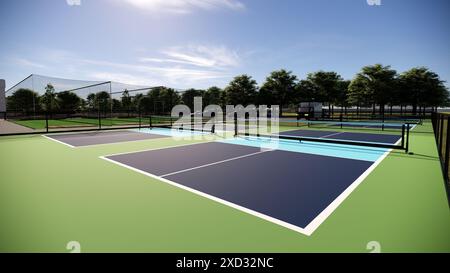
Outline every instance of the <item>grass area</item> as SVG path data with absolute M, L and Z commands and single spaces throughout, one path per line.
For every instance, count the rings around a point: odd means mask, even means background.
M 49 119 L 49 128 L 66 128 L 75 127 L 96 126 L 100 125 L 98 119 L 82 118 L 69 118 L 67 119 L 59 119 L 57 120 L 53 119 Z M 124 119 L 119 118 L 107 119 L 101 119 L 102 126 L 113 126 L 133 124 L 139 123 L 139 119 L 129 118 L 131 119 L 122 118 Z M 11 120 L 15 123 L 32 129 L 46 129 L 46 120 L 36 119 L 38 120 Z
M 41 136 L 9 137 L 0 138 L 0 146 L 3 156 L 0 160 L 0 218 L 2 223 L 0 233 L 0 252 L 66 252 L 65 245 L 70 241 L 80 241 L 83 252 L 113 252 L 117 251 L 134 252 L 368 252 L 365 247 L 369 241 L 379 241 L 383 252 L 450 252 L 450 224 L 449 209 L 435 144 L 430 124 L 425 124 L 422 130 L 429 133 L 413 133 L 411 137 L 411 149 L 415 155 L 407 155 L 401 152 L 392 152 L 318 229 L 311 237 L 303 235 L 140 174 L 102 160 L 98 156 L 194 143 L 199 141 L 177 141 L 170 139 L 161 139 L 73 149 L 49 140 Z
M 48 122 L 49 128 L 70 128 L 91 126 L 98 127 L 100 121 L 96 118 L 67 118 L 65 119 L 49 119 Z M 139 118 L 102 118 L 101 122 L 102 126 L 112 126 L 135 125 L 139 125 Z M 35 119 L 33 120 L 8 120 L 22 126 L 37 130 L 44 129 L 46 128 L 46 119 Z M 152 117 L 152 121 L 154 124 L 158 124 L 162 123 L 167 124 L 170 122 L 170 119 L 162 117 Z M 143 126 L 150 123 L 149 117 L 144 117 L 140 119 Z

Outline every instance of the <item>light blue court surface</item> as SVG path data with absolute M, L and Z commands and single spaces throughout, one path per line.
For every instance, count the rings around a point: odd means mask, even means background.
M 143 128 L 141 129 L 135 129 L 131 131 L 133 131 L 143 133 L 154 134 L 179 138 L 182 138 L 196 136 L 203 136 L 212 135 L 208 132 L 193 131 L 187 130 L 169 129 L 163 128 L 151 128 L 153 129 L 147 128 Z
M 291 140 L 280 140 L 258 137 L 260 138 L 252 137 L 240 137 L 236 138 L 233 138 L 217 141 L 223 143 L 247 146 L 255 147 L 263 149 L 271 149 L 303 153 L 341 158 L 360 160 L 374 162 L 378 160 L 382 155 L 388 151 L 388 149 L 382 148 L 377 148 L 361 146 L 345 145 L 340 144 L 322 143 L 303 141 L 302 142 Z
M 217 142 L 265 149 L 269 149 L 296 152 L 341 158 L 360 160 L 374 162 L 389 150 L 385 148 L 366 147 L 364 146 L 349 145 L 326 143 L 319 143 L 311 141 L 304 141 L 300 142 L 295 140 L 284 140 L 259 137 L 238 137 L 236 138 L 230 138 L 221 140 L 217 140 Z M 155 134 L 173 137 L 176 138 L 187 138 L 195 136 L 210 136 L 210 133 L 194 131 L 180 130 L 174 130 L 162 128 L 152 128 L 154 129 L 144 128 L 146 129 L 133 130 L 142 133 Z

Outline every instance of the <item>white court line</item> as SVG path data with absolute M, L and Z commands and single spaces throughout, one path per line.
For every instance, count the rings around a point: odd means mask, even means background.
M 270 150 L 264 150 L 266 151 L 261 151 L 245 155 L 237 157 L 224 160 L 208 164 L 203 165 L 174 172 L 162 175 L 160 177 L 164 178 L 165 177 L 173 175 L 190 171 L 207 167 L 224 163 L 231 161 L 232 161 L 249 157 L 257 155 L 268 152 L 272 151 Z
M 159 150 L 176 148 L 181 147 L 197 145 L 215 142 L 215 140 L 210 140 L 212 141 L 207 141 L 196 143 L 186 143 L 178 145 L 168 146 L 156 148 L 147 149 L 135 151 L 120 153 L 105 155 L 103 156 L 106 157 L 110 157 L 124 155 L 138 153 L 150 151 L 155 151 Z
M 388 150 L 374 163 L 361 175 L 345 190 L 332 202 L 314 219 L 305 227 L 306 235 L 310 236 L 340 205 L 342 203 L 347 199 L 350 195 L 376 168 L 392 151 L 393 149 Z M 397 146 L 400 142 L 400 140 L 395 143 Z
M 49 140 L 56 142 L 60 144 L 62 144 L 69 147 L 73 149 L 78 148 L 67 143 L 57 140 L 46 135 L 40 135 L 43 137 Z
M 375 162 L 349 186 L 315 218 L 304 228 L 299 227 L 278 219 L 258 212 L 236 204 L 208 194 L 183 185 L 177 183 L 160 176 L 155 175 L 138 169 L 116 161 L 108 158 L 105 156 L 101 156 L 100 158 L 115 164 L 163 182 L 209 199 L 257 217 L 297 232 L 310 237 L 316 230 L 350 195 L 376 168 L 389 154 L 393 149 L 388 150 Z M 254 155 L 263 152 L 259 152 L 251 155 Z M 400 141 L 400 140 L 395 143 L 397 145 Z M 161 150 L 166 148 L 156 149 L 157 150 Z M 220 164 L 218 162 L 214 164 Z
M 329 135 L 322 136 L 319 138 L 325 138 L 338 135 L 346 133 L 344 132 L 336 132 L 338 133 L 329 134 Z
M 99 146 L 114 145 L 124 144 L 136 142 L 150 141 L 154 141 L 166 139 L 175 138 L 172 136 L 162 135 L 154 133 L 153 133 L 142 132 L 142 134 L 154 135 L 163 136 L 160 138 L 153 138 L 137 140 L 122 141 L 109 143 L 92 144 L 79 146 L 74 146 L 59 140 L 52 138 L 53 135 L 58 136 L 62 135 L 67 136 L 74 135 L 74 137 L 78 137 L 75 135 L 87 135 L 90 133 L 97 133 L 99 134 L 111 132 L 112 131 L 103 131 L 99 132 L 97 131 L 94 131 L 90 132 L 82 132 L 78 133 L 76 132 L 64 133 L 60 133 L 41 135 L 49 139 L 59 143 L 70 147 L 74 149 L 78 149 L 95 147 Z M 133 133 L 139 133 L 141 132 L 133 131 L 128 131 L 130 130 L 134 130 L 136 129 L 132 129 L 124 130 L 123 129 L 119 131 L 114 131 L 117 132 L 130 132 L 130 136 Z M 90 138 L 103 137 L 105 136 L 97 135 L 99 136 L 89 136 Z

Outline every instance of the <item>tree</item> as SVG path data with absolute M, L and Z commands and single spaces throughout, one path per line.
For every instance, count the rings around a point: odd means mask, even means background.
M 180 102 L 180 97 L 178 93 L 175 90 L 171 88 L 161 87 L 160 90 L 158 99 L 162 105 L 162 112 L 165 113 L 171 112 L 174 106 L 178 105 Z
M 318 71 L 318 72 L 308 74 L 306 79 L 300 83 L 300 92 L 312 98 L 313 101 L 327 103 L 331 106 L 332 112 L 334 108 L 334 104 L 339 104 L 339 97 L 342 96 L 341 91 L 342 77 L 335 72 Z
M 355 79 L 353 80 L 358 82 L 352 87 L 360 87 L 362 90 L 353 90 L 353 92 L 363 92 L 372 105 L 373 107 L 373 114 L 375 114 L 375 106 L 378 104 L 380 107 L 380 114 L 384 114 L 384 110 L 385 106 L 389 101 L 390 95 L 393 91 L 396 83 L 396 78 L 397 72 L 388 66 L 384 66 L 380 64 L 375 64 L 377 65 L 363 67 L 361 71 L 357 74 Z
M 139 112 L 143 110 L 141 105 L 141 101 L 144 96 L 142 93 L 138 93 L 140 94 L 137 94 L 131 99 L 132 107 L 133 108 Z
M 132 100 L 132 99 L 129 94 L 129 92 L 130 91 L 126 90 L 122 93 L 121 102 L 121 104 L 123 108 L 127 113 L 128 117 L 130 116 L 131 109 L 133 105 Z
M 317 89 L 313 82 L 309 80 L 302 80 L 297 84 L 296 89 L 296 93 L 294 101 L 297 103 L 304 102 L 310 102 L 321 101 L 320 98 L 317 98 Z
M 41 96 L 40 101 L 43 109 L 48 112 L 52 112 L 56 110 L 59 106 L 57 98 L 57 95 L 53 86 L 54 85 L 48 84 L 47 85 L 45 88 L 45 93 Z
M 181 98 L 182 102 L 192 110 L 190 111 L 194 111 L 194 98 L 197 97 L 203 97 L 203 96 L 205 92 L 204 90 L 189 89 L 182 93 Z
M 56 95 L 60 111 L 61 110 L 67 112 L 74 112 L 80 108 L 81 104 L 81 99 L 78 95 L 74 93 L 69 91 L 64 91 L 66 92 L 61 92 Z
M 417 107 L 435 107 L 445 105 L 448 101 L 448 91 L 444 84 L 444 81 L 440 80 L 439 76 L 435 73 L 424 67 L 416 67 L 401 74 L 399 78 L 403 86 L 404 92 L 408 92 L 407 101 L 403 101 L 412 105 L 413 107 L 413 114 L 417 114 Z
M 110 92 L 102 91 L 100 92 L 98 92 L 95 96 L 95 104 L 99 107 L 99 111 L 105 113 L 111 110 L 110 108 L 111 106 L 111 97 L 109 93 Z
M 26 114 L 29 113 L 34 112 L 39 110 L 38 108 L 37 110 L 39 98 L 39 94 L 29 89 L 17 89 L 19 90 L 15 91 L 12 95 L 7 98 L 7 107 L 9 111 L 20 111 Z
M 204 94 L 204 106 L 211 105 L 215 105 L 224 106 L 224 102 L 222 101 L 223 95 L 222 96 L 223 90 L 217 87 L 213 86 L 206 90 L 206 91 Z
M 96 102 L 96 94 L 92 93 L 88 95 L 86 101 L 86 107 L 90 110 L 97 110 L 98 108 L 98 106 Z
M 227 104 L 233 105 L 237 105 L 241 104 L 244 106 L 257 103 L 256 102 L 258 91 L 257 82 L 249 76 L 244 74 L 234 78 L 225 89 L 226 96 L 226 100 Z
M 113 112 L 117 112 L 121 110 L 122 110 L 122 104 L 120 100 L 116 99 L 113 98 L 112 101 L 112 110 Z
M 345 113 L 347 113 L 348 101 L 348 90 L 350 83 L 350 81 L 346 80 L 342 80 L 337 83 L 337 92 L 334 101 L 335 104 L 340 106 L 341 108 L 341 114 L 343 114 L 343 110 L 345 109 Z
M 261 102 L 272 105 L 276 104 L 280 106 L 280 116 L 284 115 L 283 114 L 283 107 L 290 103 L 295 97 L 297 82 L 298 81 L 296 76 L 291 73 L 293 72 L 282 69 L 278 71 L 274 71 L 267 77 L 265 82 L 261 88 L 260 94 L 261 98 Z

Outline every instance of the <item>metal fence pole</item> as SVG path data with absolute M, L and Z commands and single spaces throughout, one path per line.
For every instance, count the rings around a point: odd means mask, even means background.
M 409 151 L 409 141 L 410 125 L 408 122 L 406 130 L 406 153 L 410 152 Z
M 45 112 L 46 124 L 46 132 L 49 133 L 49 116 L 47 111 Z
M 449 176 L 448 175 L 450 161 L 449 163 L 450 156 L 449 154 L 450 152 L 450 135 L 448 131 L 448 125 L 449 123 L 450 125 L 450 117 L 448 117 L 447 120 L 448 123 L 447 124 L 446 141 L 445 157 L 444 162 L 444 176 L 446 181 L 448 181 Z
M 442 115 L 440 118 L 440 133 L 438 143 L 439 151 L 439 155 L 442 156 L 442 149 L 441 151 L 442 144 L 444 124 L 444 118 Z
M 402 132 L 401 143 L 401 147 L 404 148 L 405 148 L 405 124 L 402 124 Z

